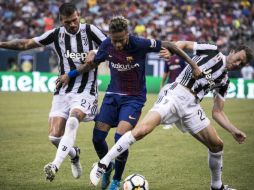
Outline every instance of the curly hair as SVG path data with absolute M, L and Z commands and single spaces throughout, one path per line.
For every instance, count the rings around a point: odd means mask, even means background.
M 121 16 L 116 16 L 112 18 L 110 22 L 109 28 L 109 32 L 112 33 L 120 32 L 124 31 L 128 31 L 128 26 L 129 22 L 125 17 Z

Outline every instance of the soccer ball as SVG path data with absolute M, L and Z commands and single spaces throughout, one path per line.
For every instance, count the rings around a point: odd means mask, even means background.
M 133 175 L 129 175 L 124 181 L 123 188 L 125 190 L 149 190 L 149 187 L 148 182 L 145 178 L 145 177 L 139 174 L 131 174 Z

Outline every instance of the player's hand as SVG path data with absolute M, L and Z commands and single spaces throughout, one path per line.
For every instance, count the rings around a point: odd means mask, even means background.
M 244 142 L 246 138 L 246 134 L 238 129 L 235 129 L 232 133 L 232 135 L 236 141 L 240 144 L 244 143 Z
M 159 56 L 166 59 L 168 59 L 173 55 L 169 52 L 171 51 L 167 51 L 169 50 L 163 47 L 162 48 L 159 53 Z
M 90 51 L 89 51 L 86 58 L 84 62 L 86 64 L 92 64 L 94 60 L 96 53 L 92 50 Z
M 199 77 L 203 76 L 203 74 L 199 67 L 197 67 L 193 69 L 192 72 L 193 77 L 196 79 L 201 78 Z
M 70 80 L 69 76 L 67 75 L 69 74 L 65 74 L 60 76 L 59 77 L 59 87 L 61 84 L 63 88 L 64 86 L 65 88 L 66 84 L 67 86 Z
M 60 81 L 60 77 L 58 77 L 55 82 L 56 84 L 56 89 L 59 89 L 61 85 Z

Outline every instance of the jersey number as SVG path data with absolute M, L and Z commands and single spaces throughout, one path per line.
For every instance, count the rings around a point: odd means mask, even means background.
M 203 113 L 201 109 L 198 110 L 198 115 L 200 116 L 200 120 L 203 121 L 205 119 L 205 115 L 204 117 Z
M 82 99 L 81 104 L 82 107 L 86 108 L 86 100 L 84 99 Z M 88 101 L 89 107 L 88 105 L 88 109 L 90 109 L 90 105 L 91 106 L 89 102 Z

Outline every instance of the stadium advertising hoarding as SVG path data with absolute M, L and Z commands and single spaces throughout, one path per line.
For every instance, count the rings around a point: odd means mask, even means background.
M 30 73 L 12 72 L 0 72 L 0 91 L 13 92 L 19 91 L 24 92 L 53 92 L 55 87 L 55 80 L 57 79 L 57 75 L 52 73 L 46 73 L 34 72 Z M 254 80 L 244 80 L 240 78 L 238 79 L 231 79 L 230 86 L 227 97 L 230 98 L 243 98 L 254 99 Z M 161 78 L 159 77 L 147 76 L 147 91 L 150 93 L 158 93 L 159 91 L 160 82 Z M 105 91 L 108 85 L 111 76 L 105 75 L 99 75 L 98 78 L 99 91 Z M 206 96 L 211 97 L 211 93 Z

